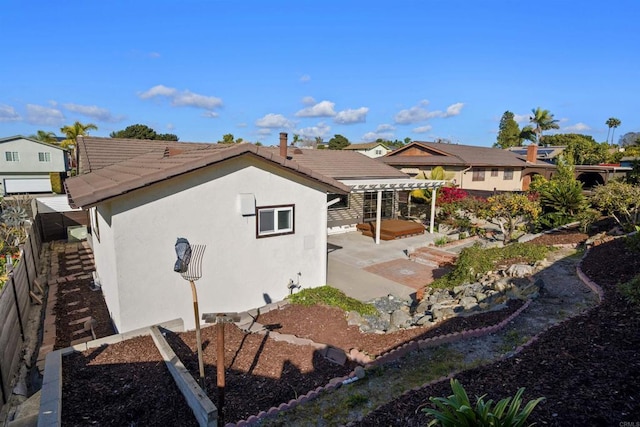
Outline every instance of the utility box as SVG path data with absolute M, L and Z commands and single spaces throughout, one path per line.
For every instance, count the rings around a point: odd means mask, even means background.
M 67 228 L 67 238 L 68 242 L 77 242 L 82 241 L 87 239 L 87 226 L 71 226 Z

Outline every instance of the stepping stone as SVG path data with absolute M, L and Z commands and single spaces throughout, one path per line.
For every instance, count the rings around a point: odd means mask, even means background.
M 68 323 L 69 326 L 77 325 L 83 323 L 93 320 L 91 316 L 87 316 L 80 319 L 75 320 Z
M 70 307 L 78 305 L 81 302 L 77 301 L 73 301 L 75 302 L 70 302 L 66 304 L 66 305 Z
M 330 361 L 339 365 L 344 366 L 347 359 L 347 354 L 342 350 L 334 347 L 328 346 L 323 350 L 321 351 L 321 355 Z
M 80 291 L 80 288 L 72 288 L 74 289 L 64 290 L 61 291 L 63 295 L 64 295 L 74 292 Z
M 71 311 L 68 312 L 69 315 L 77 314 L 89 311 L 89 307 L 83 307 L 85 308 L 78 309 Z

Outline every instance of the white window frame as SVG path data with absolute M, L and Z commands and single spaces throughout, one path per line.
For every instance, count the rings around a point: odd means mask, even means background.
M 294 234 L 295 230 L 295 205 L 281 205 L 256 207 L 256 238 L 270 237 L 290 234 Z M 263 223 L 263 214 L 267 213 L 273 213 L 272 219 L 273 223 L 269 229 L 261 230 Z M 289 222 L 288 226 L 280 228 L 278 218 L 281 213 L 285 213 L 289 211 Z
M 8 162 L 19 162 L 19 153 L 15 151 L 6 151 L 5 154 L 5 160 Z
M 51 153 L 47 152 L 39 152 L 38 155 L 39 162 L 51 162 Z

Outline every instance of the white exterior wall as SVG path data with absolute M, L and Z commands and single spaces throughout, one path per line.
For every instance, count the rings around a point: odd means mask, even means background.
M 299 281 L 303 287 L 316 287 L 326 284 L 326 194 L 314 181 L 306 180 L 258 159 L 245 157 L 226 162 L 222 165 L 178 177 L 114 199 L 109 204 L 111 212 L 111 225 L 99 223 L 100 243 L 94 238 L 95 259 L 106 300 L 117 328 L 123 332 L 178 317 L 184 318 L 186 328 L 195 328 L 190 284 L 172 270 L 176 257 L 174 247 L 177 237 L 186 237 L 191 244 L 207 245 L 202 264 L 202 278 L 196 282 L 200 313 L 235 312 L 259 307 L 268 302 L 281 300 L 288 295 L 288 280 Z M 257 206 L 295 204 L 295 234 L 256 238 L 256 216 L 241 216 L 239 194 L 254 193 Z
M 64 151 L 59 148 L 25 139 L 17 139 L 4 142 L 0 144 L 0 170 L 4 173 L 39 173 L 60 172 L 66 172 L 64 156 Z M 19 152 L 19 161 L 15 162 L 10 162 L 6 161 L 5 152 Z M 40 162 L 38 153 L 50 153 L 51 162 Z
M 392 151 L 388 149 L 381 145 L 380 145 L 373 148 L 364 150 L 356 150 L 359 152 L 371 158 L 375 158 L 383 156 L 387 154 Z M 379 154 L 375 152 L 380 151 L 380 154 Z

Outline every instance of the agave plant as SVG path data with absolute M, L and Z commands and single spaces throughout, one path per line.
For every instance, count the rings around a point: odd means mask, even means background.
M 477 397 L 475 408 L 471 403 L 462 385 L 456 379 L 451 379 L 450 385 L 454 394 L 447 398 L 439 397 L 431 397 L 430 401 L 435 404 L 437 409 L 429 408 L 423 408 L 424 412 L 434 417 L 429 426 L 455 427 L 459 426 L 498 427 L 523 427 L 527 425 L 526 421 L 537 404 L 544 400 L 544 396 L 530 401 L 521 409 L 524 388 L 520 388 L 514 396 L 502 399 L 494 406 L 493 400 L 484 401 L 485 395 Z

